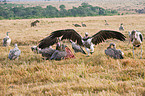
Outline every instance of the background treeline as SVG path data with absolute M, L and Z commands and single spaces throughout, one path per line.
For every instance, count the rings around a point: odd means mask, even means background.
M 145 6 L 144 9 L 136 9 L 135 11 L 140 14 L 145 14 Z
M 9 3 L 7 4 L 1 4 L 0 7 L 0 19 L 20 19 L 37 18 L 45 18 L 62 17 L 76 17 L 81 16 L 79 17 L 88 16 L 107 15 L 112 15 L 117 14 L 117 11 L 115 10 L 110 10 L 104 9 L 100 7 L 97 6 L 93 7 L 94 6 L 87 4 L 89 3 L 82 3 L 81 6 L 77 7 L 74 7 L 71 9 L 66 10 L 65 7 L 65 5 L 60 5 L 58 10 L 57 8 L 52 6 L 53 5 L 50 5 L 45 8 L 39 7 L 41 6 L 31 7 L 23 7 L 23 5 L 17 5 Z

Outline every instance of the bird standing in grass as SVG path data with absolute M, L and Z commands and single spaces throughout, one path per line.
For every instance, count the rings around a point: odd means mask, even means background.
M 81 27 L 81 25 L 77 24 L 72 24 L 76 27 Z
M 43 58 L 43 59 L 48 60 L 49 60 L 52 55 L 56 50 L 51 48 L 52 47 L 47 48 L 47 47 L 43 49 L 41 49 L 36 46 L 32 46 L 31 49 L 34 53 L 41 54 Z
M 8 35 L 8 33 L 9 33 L 11 32 L 7 32 L 6 35 L 7 35 L 3 40 L 3 46 L 5 46 L 5 47 L 10 45 L 11 43 L 11 39 Z
M 123 57 L 124 53 L 119 49 L 116 49 L 116 47 L 115 43 L 110 43 L 109 47 L 107 47 L 106 51 L 105 49 L 105 54 L 109 56 L 114 58 L 115 59 L 123 59 Z M 112 45 L 113 47 L 114 48 L 111 47 Z
M 52 55 L 50 58 L 50 60 L 59 60 L 71 58 L 75 58 L 73 54 L 72 55 L 71 51 L 66 45 L 62 44 L 61 47 L 62 47 L 61 50 L 56 50 Z
M 129 32 L 129 41 L 128 45 L 131 41 L 132 42 L 133 48 L 133 56 L 135 59 L 134 52 L 134 47 L 140 47 L 141 46 L 141 60 L 142 58 L 142 47 L 141 43 L 142 45 L 143 39 L 143 35 L 141 34 L 142 33 L 136 30 L 131 31 L 133 32 Z
M 123 23 L 121 23 L 119 29 L 120 31 L 124 31 Z
M 75 53 L 80 52 L 84 54 L 86 54 L 86 53 L 81 46 L 77 44 L 71 40 L 70 41 L 72 45 L 72 49 L 73 49 Z
M 105 25 L 109 25 L 106 19 L 105 21 Z
M 82 22 L 81 21 L 82 27 L 86 27 L 86 24 L 85 24 Z
M 13 60 L 18 59 L 21 53 L 21 49 L 20 51 L 17 45 L 18 44 L 15 44 L 15 48 L 10 50 L 8 58 L 11 60 Z

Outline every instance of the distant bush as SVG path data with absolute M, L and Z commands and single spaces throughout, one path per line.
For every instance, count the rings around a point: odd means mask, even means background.
M 54 7 L 51 5 L 50 5 L 45 8 L 40 7 L 40 6 L 32 7 L 28 7 L 24 8 L 22 4 L 18 5 L 20 4 L 10 4 L 11 3 L 4 5 L 5 4 L 1 4 L 0 9 L 0 15 L 2 19 L 18 19 L 19 17 L 19 19 L 23 18 L 21 19 L 36 18 L 45 18 L 62 17 L 75 17 L 79 16 L 81 17 L 86 16 L 90 16 L 107 15 L 113 15 L 119 13 L 115 10 L 107 10 L 97 6 L 93 7 L 94 6 L 87 4 L 89 3 L 82 3 L 81 6 L 77 7 L 74 7 L 71 9 L 66 10 L 65 7 L 65 5 L 61 5 L 59 6 L 60 10 L 59 10 L 55 7 Z

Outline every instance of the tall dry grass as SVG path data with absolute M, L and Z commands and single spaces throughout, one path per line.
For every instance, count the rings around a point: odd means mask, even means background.
M 145 30 L 145 15 L 125 15 L 123 16 L 109 16 L 87 17 L 79 17 L 44 19 L 39 19 L 40 21 L 36 27 L 30 27 L 30 23 L 35 19 L 11 20 L 0 20 L 0 41 L 5 37 L 7 31 L 11 33 L 9 35 L 12 40 L 11 46 L 7 47 L 3 47 L 1 42 L 0 43 L 0 95 L 55 95 L 53 96 L 60 95 L 77 95 L 75 96 L 82 95 L 86 96 L 90 95 L 97 96 L 95 95 L 102 96 L 145 96 L 145 81 L 144 77 L 145 61 L 145 56 L 144 54 L 145 46 L 143 41 L 143 59 L 139 59 L 140 57 L 140 48 L 135 48 L 135 59 L 133 59 L 132 48 L 132 44 L 128 45 L 128 31 L 137 30 L 144 34 Z M 31 51 L 30 47 L 39 43 L 39 41 L 47 36 L 53 31 L 61 29 L 66 29 L 70 28 L 74 29 L 83 36 L 85 32 L 88 32 L 90 36 L 102 29 L 118 30 L 120 23 L 123 23 L 125 31 L 121 31 L 127 37 L 125 43 L 117 40 L 108 40 L 95 46 L 95 52 L 90 57 L 86 57 L 86 56 L 80 53 L 74 53 L 76 57 L 75 59 L 71 59 L 59 61 L 48 61 L 42 60 L 40 54 L 36 54 Z M 109 57 L 104 54 L 104 50 L 106 49 L 110 42 L 116 43 L 117 49 L 121 49 L 124 53 L 124 59 L 120 60 L 116 60 Z M 14 47 L 14 43 L 17 43 L 19 47 L 22 52 L 20 56 L 19 60 L 9 60 L 8 55 L 9 51 Z M 83 21 L 88 27 L 74 27 L 72 24 L 76 23 L 81 24 Z M 104 20 L 108 20 L 109 26 L 105 26 Z M 64 43 L 69 46 L 72 51 L 70 43 Z

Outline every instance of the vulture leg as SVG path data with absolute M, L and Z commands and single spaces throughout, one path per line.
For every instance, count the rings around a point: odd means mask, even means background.
M 142 58 L 142 44 L 141 46 L 141 60 Z
M 88 54 L 87 57 L 89 57 L 90 52 L 89 48 L 85 47 L 86 50 Z
M 92 43 L 90 47 L 91 51 L 90 53 L 92 54 L 94 51 L 94 45 Z
M 133 57 L 135 60 L 134 51 L 134 45 L 133 48 Z

